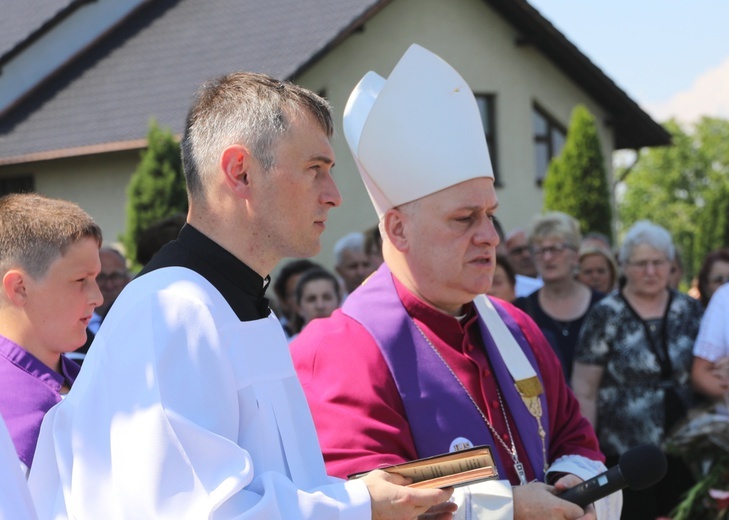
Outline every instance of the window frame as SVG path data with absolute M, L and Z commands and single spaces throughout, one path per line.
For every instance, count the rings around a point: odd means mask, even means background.
M 560 154 L 566 141 L 567 131 L 566 127 L 557 121 L 550 113 L 537 103 L 534 103 L 532 107 L 532 131 L 534 146 L 536 171 L 535 172 L 535 181 L 538 186 L 542 186 L 548 172 L 549 164 L 554 157 Z M 545 144 L 547 148 L 547 161 L 543 172 L 539 172 L 539 160 L 537 159 L 538 147 Z M 536 126 L 536 116 L 541 117 L 546 124 L 546 133 L 538 134 Z M 561 145 L 558 150 L 555 150 L 555 143 L 554 141 L 555 133 L 561 137 Z
M 0 177 L 0 196 L 18 193 L 35 193 L 35 180 L 33 175 L 29 173 L 24 174 L 18 174 L 5 177 L 5 176 Z
M 496 101 L 497 95 L 494 93 L 484 92 L 474 93 L 479 110 L 490 157 L 494 178 L 494 186 L 502 186 L 501 177 L 499 173 L 497 147 L 497 116 Z M 487 119 L 484 118 L 485 111 Z

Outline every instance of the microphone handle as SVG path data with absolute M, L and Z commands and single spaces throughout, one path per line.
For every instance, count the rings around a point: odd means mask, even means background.
M 566 490 L 558 496 L 563 499 L 580 506 L 584 509 L 588 505 L 628 486 L 620 470 L 619 464 L 605 472 Z

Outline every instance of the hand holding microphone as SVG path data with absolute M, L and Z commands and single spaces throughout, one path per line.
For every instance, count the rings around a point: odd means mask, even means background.
M 561 493 L 558 497 L 585 508 L 588 505 L 610 494 L 628 487 L 634 490 L 639 490 L 647 488 L 659 482 L 665 475 L 667 468 L 667 459 L 661 450 L 655 446 L 649 445 L 642 445 L 627 451 L 620 456 L 618 465 Z

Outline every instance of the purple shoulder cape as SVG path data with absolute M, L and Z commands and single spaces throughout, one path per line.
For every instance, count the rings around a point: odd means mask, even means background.
M 371 335 L 379 347 L 400 393 L 419 457 L 426 457 L 449 452 L 453 443 L 465 438 L 474 445 L 491 445 L 499 473 L 505 475 L 503 463 L 499 458 L 495 443 L 490 431 L 468 395 L 418 331 L 399 298 L 389 269 L 385 264 L 347 299 L 341 311 L 361 324 Z M 529 463 L 537 479 L 544 480 L 544 463 L 537 422 L 530 414 L 514 386 L 514 382 L 483 320 L 479 318 L 480 328 L 487 355 L 506 405 L 509 409 L 526 450 Z M 497 302 L 494 306 L 541 379 L 536 361 L 523 333 L 515 321 Z M 548 433 L 546 398 L 543 394 L 540 398 L 544 412 L 542 420 Z M 550 441 L 547 437 L 547 454 Z

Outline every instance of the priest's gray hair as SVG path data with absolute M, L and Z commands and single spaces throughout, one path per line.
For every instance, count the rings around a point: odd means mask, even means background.
M 319 124 L 328 137 L 332 136 L 334 128 L 330 107 L 327 101 L 313 92 L 288 82 L 279 81 L 263 74 L 236 72 L 204 84 L 199 91 L 187 117 L 185 130 L 181 143 L 182 160 L 190 198 L 196 198 L 203 195 L 207 176 L 213 174 L 217 169 L 222 151 L 233 143 L 246 146 L 267 172 L 275 165 L 275 146 L 288 131 L 293 117 L 306 114 L 312 116 Z
M 622 266 L 629 261 L 635 247 L 641 245 L 647 245 L 655 249 L 664 253 L 668 261 L 673 261 L 675 257 L 675 247 L 670 232 L 661 226 L 647 220 L 642 220 L 637 222 L 629 229 L 624 238 L 621 246 L 619 258 Z

